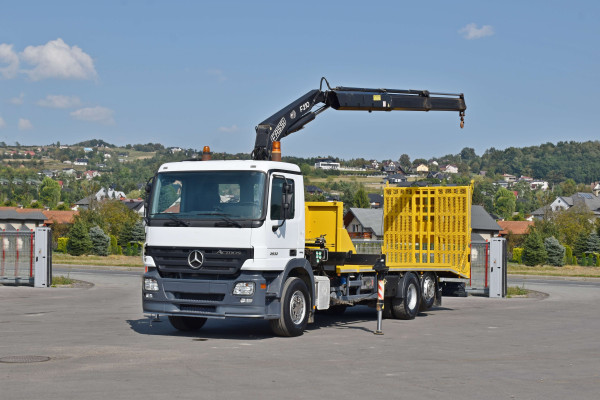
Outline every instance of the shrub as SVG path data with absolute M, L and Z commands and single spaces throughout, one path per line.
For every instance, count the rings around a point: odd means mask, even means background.
M 57 247 L 56 251 L 62 253 L 67 253 L 68 240 L 70 240 L 66 237 L 59 237 L 57 240 Z
M 89 234 L 92 245 L 92 252 L 97 255 L 104 256 L 108 256 L 109 252 L 110 239 L 108 235 L 98 226 L 93 226 L 90 230 Z
M 524 245 L 522 258 L 525 265 L 530 266 L 542 265 L 546 262 L 547 256 L 543 241 L 540 235 L 537 231 L 533 230 L 532 232 L 528 234 L 527 238 L 525 241 Z
M 110 243 L 109 250 L 110 254 L 119 254 L 118 252 L 118 248 L 117 237 L 114 235 L 109 235 L 110 239 Z
M 521 264 L 522 264 L 522 260 L 523 248 L 520 248 L 516 247 L 514 248 L 513 249 L 513 261 L 518 263 Z
M 544 244 L 547 255 L 547 260 L 548 264 L 555 266 L 563 266 L 565 261 L 565 247 L 562 246 L 557 239 L 552 236 L 545 239 Z
M 565 245 L 565 263 L 569 265 L 572 265 L 573 263 L 573 252 L 571 247 L 567 245 Z

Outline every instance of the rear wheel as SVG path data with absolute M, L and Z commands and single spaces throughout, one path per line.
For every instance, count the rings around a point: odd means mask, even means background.
M 418 312 L 421 298 L 420 289 L 420 284 L 418 279 L 413 273 L 409 273 L 403 278 L 402 293 L 402 298 L 398 299 L 398 298 L 392 300 L 392 313 L 395 318 L 407 320 L 414 319 Z
M 272 330 L 276 335 L 289 337 L 302 335 L 307 324 L 310 307 L 310 296 L 306 284 L 299 278 L 291 277 L 286 280 L 283 288 L 281 300 L 281 310 L 279 319 L 269 321 Z
M 200 329 L 206 323 L 207 319 L 205 318 L 190 317 L 174 316 L 169 316 L 168 319 L 172 326 L 178 330 L 183 331 L 194 331 Z
M 436 279 L 435 274 L 430 272 L 426 272 L 422 277 L 421 286 L 421 294 L 422 292 L 421 300 L 421 304 L 420 309 L 424 311 L 432 308 L 434 304 L 435 300 L 436 292 Z

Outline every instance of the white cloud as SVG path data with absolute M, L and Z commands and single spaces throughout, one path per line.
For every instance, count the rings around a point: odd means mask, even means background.
M 0 129 L 4 128 L 5 126 L 6 128 L 6 124 L 3 118 L 1 116 L 0 118 Z
M 83 108 L 72 112 L 70 114 L 72 118 L 79 120 L 91 122 L 95 122 L 107 125 L 111 125 L 115 123 L 113 116 L 114 111 L 105 107 L 98 106 L 94 107 Z
M 464 38 L 470 40 L 475 39 L 479 39 L 484 37 L 494 35 L 494 28 L 490 25 L 484 25 L 480 28 L 477 28 L 477 25 L 474 23 L 469 23 L 465 27 L 461 28 L 458 32 L 462 34 Z
M 14 105 L 22 105 L 24 102 L 24 93 L 21 93 L 18 97 L 14 97 L 9 100 L 10 103 Z
M 218 128 L 220 132 L 228 133 L 232 133 L 237 131 L 238 129 L 237 125 L 233 125 L 229 127 L 225 126 L 222 126 Z
M 72 108 L 77 107 L 81 105 L 81 100 L 76 96 L 54 95 L 47 95 L 45 99 L 42 99 L 37 102 L 38 105 L 42 107 L 55 108 Z
M 22 131 L 24 130 L 28 130 L 33 129 L 33 125 L 32 124 L 28 119 L 20 118 L 18 122 L 18 129 Z
M 22 71 L 35 81 L 49 78 L 72 79 L 95 79 L 97 75 L 92 58 L 77 46 L 69 46 L 60 38 L 39 46 L 28 46 L 20 55 L 21 60 L 35 67 L 32 69 Z
M 19 60 L 17 55 L 12 49 L 13 45 L 2 43 L 0 45 L 0 75 L 6 79 L 14 78 L 18 72 L 19 64 Z M 2 64 L 8 64 L 7 66 L 1 67 Z

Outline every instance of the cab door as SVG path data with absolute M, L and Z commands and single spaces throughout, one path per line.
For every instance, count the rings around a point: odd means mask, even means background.
M 269 198 L 267 215 L 265 225 L 267 238 L 266 242 L 267 248 L 267 257 L 270 261 L 276 259 L 280 261 L 276 264 L 282 265 L 284 260 L 288 260 L 294 258 L 303 257 L 304 243 L 304 214 L 303 193 L 297 193 L 298 190 L 302 190 L 303 186 L 300 180 L 302 176 L 298 175 L 273 174 L 270 179 L 269 186 Z M 288 218 L 283 219 L 284 196 L 283 195 L 286 187 L 288 188 L 289 204 Z

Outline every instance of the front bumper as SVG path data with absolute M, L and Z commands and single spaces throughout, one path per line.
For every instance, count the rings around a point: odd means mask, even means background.
M 243 272 L 235 278 L 227 279 L 211 279 L 209 275 L 204 279 L 178 279 L 162 278 L 155 269 L 144 274 L 143 279 L 148 278 L 156 279 L 158 283 L 158 291 L 147 291 L 142 288 L 142 294 L 143 312 L 151 314 L 186 316 L 221 319 L 234 317 L 241 318 L 274 319 L 279 318 L 280 312 L 280 303 L 277 295 L 268 292 L 268 282 L 262 274 L 254 272 Z M 255 290 L 252 296 L 232 295 L 234 287 L 238 282 L 254 282 Z

